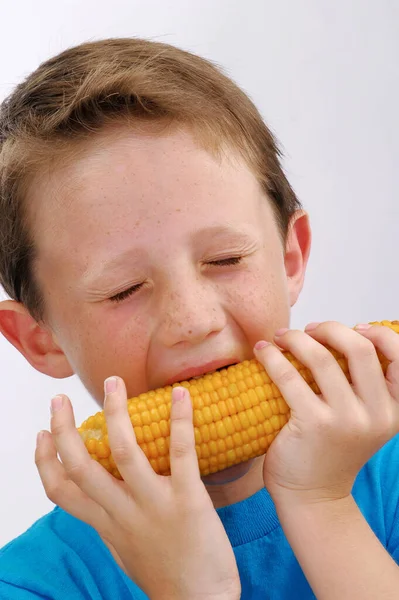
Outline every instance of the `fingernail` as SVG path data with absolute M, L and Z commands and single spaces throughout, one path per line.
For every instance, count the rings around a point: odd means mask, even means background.
M 61 409 L 63 405 L 63 397 L 61 396 L 55 396 L 51 401 L 51 413 L 53 414 Z
M 371 328 L 373 326 L 371 325 L 366 323 L 362 323 L 355 326 L 355 329 L 362 330 L 366 330 Z
M 115 392 L 117 388 L 117 379 L 114 377 L 110 377 L 105 380 L 104 385 L 105 394 L 107 394 Z
M 38 443 L 43 439 L 45 431 L 44 433 L 44 431 L 40 431 L 37 435 L 37 436 L 36 444 L 40 444 Z
M 260 350 L 269 345 L 270 345 L 270 342 L 264 341 L 262 340 L 257 342 L 254 347 L 255 350 Z
M 282 329 L 278 329 L 275 333 L 275 336 L 281 336 L 287 332 L 288 330 L 288 328 L 280 328 Z
M 172 398 L 172 402 L 176 403 L 179 402 L 183 401 L 183 400 L 185 397 L 185 389 L 181 387 L 178 387 L 173 390 Z
M 310 331 L 315 329 L 321 323 L 319 322 L 312 322 L 305 326 L 305 331 Z

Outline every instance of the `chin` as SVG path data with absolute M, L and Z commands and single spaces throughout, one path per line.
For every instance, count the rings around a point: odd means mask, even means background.
M 252 459 L 233 466 L 218 472 L 201 477 L 202 480 L 205 485 L 221 485 L 233 482 L 241 478 L 248 473 L 252 465 L 254 459 Z

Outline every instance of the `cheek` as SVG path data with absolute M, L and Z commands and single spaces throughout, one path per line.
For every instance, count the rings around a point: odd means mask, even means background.
M 254 272 L 242 280 L 235 290 L 231 290 L 231 308 L 240 327 L 245 333 L 248 341 L 252 347 L 259 339 L 266 338 L 271 339 L 277 328 L 289 326 L 290 306 L 286 278 L 278 273 L 264 270 Z
M 128 321 L 122 319 L 114 321 L 108 328 L 107 337 L 110 345 L 114 350 L 115 355 L 120 359 L 123 365 L 128 359 L 131 369 L 133 361 L 142 363 L 148 351 L 150 324 L 140 317 L 131 317 Z
M 106 378 L 112 375 L 117 375 L 123 378 L 130 396 L 136 395 L 137 390 L 142 391 L 146 390 L 145 370 L 148 342 L 147 336 L 148 328 L 140 319 L 126 319 L 126 311 L 118 310 L 111 312 L 106 310 L 98 311 L 89 310 L 83 317 L 67 327 L 69 340 L 68 344 L 71 363 L 75 372 L 91 395 L 102 405 L 103 399 L 103 383 Z

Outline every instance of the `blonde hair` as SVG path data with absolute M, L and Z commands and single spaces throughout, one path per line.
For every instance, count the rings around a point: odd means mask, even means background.
M 43 63 L 20 84 L 0 106 L 0 282 L 8 296 L 24 305 L 38 322 L 45 320 L 45 307 L 42 294 L 35 278 L 35 247 L 29 226 L 26 205 L 30 183 L 41 170 L 71 157 L 78 144 L 90 139 L 109 124 L 126 118 L 130 123 L 150 122 L 182 125 L 189 127 L 201 143 L 212 152 L 218 152 L 225 146 L 237 150 L 261 184 L 271 203 L 283 243 L 285 242 L 291 216 L 301 205 L 287 180 L 280 163 L 281 154 L 274 138 L 254 104 L 244 92 L 213 63 L 201 57 L 168 44 L 135 38 L 114 38 L 80 44 L 64 51 Z

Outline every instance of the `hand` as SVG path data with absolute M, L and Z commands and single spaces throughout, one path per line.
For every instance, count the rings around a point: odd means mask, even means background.
M 106 395 L 104 409 L 111 451 L 123 481 L 116 479 L 90 457 L 76 428 L 71 404 L 67 396 L 61 396 L 61 406 L 52 410 L 51 433 L 45 432 L 39 438 L 36 450 L 35 460 L 44 488 L 49 499 L 74 516 L 95 528 L 122 569 L 152 599 L 234 599 L 240 597 L 240 582 L 234 554 L 227 536 L 204 485 L 200 478 L 192 420 L 192 404 L 187 390 L 179 387 L 174 389 L 171 416 L 170 456 L 171 476 L 157 476 L 138 444 L 128 415 L 126 388 L 122 379 L 116 377 L 116 390 Z
M 273 343 L 255 351 L 256 358 L 261 362 L 291 408 L 291 418 L 272 443 L 265 457 L 263 474 L 265 486 L 274 499 L 277 509 L 279 503 L 330 501 L 350 496 L 354 481 L 361 468 L 385 443 L 399 432 L 399 335 L 387 327 L 377 325 L 356 331 L 336 322 L 327 322 L 306 327 L 304 332 L 290 329 L 275 338 L 277 345 L 289 352 L 311 371 L 322 395 L 315 394 L 296 369 Z M 326 344 L 347 357 L 352 384 L 349 383 L 334 357 L 322 344 Z M 377 348 L 390 361 L 385 378 L 377 355 Z

